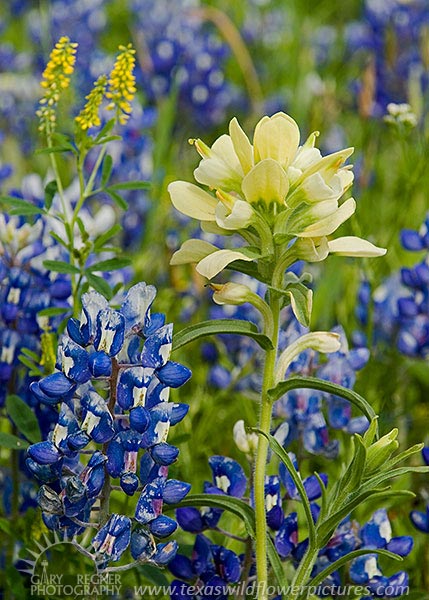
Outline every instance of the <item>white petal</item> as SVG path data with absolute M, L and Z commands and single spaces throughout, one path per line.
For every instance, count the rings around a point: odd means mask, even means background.
M 206 257 L 198 263 L 196 270 L 203 276 L 209 279 L 211 279 L 223 270 L 227 265 L 236 260 L 252 261 L 254 259 L 241 252 L 224 249 L 215 252 Z
M 174 207 L 185 215 L 204 221 L 215 221 L 215 210 L 218 203 L 218 199 L 191 183 L 183 181 L 176 181 L 169 184 L 168 189 Z
M 244 178 L 242 184 L 242 190 L 248 202 L 255 203 L 261 200 L 266 203 L 277 202 L 283 205 L 288 191 L 289 185 L 288 178 L 279 163 L 272 159 L 265 159 L 258 163 Z
M 229 211 L 220 201 L 216 209 L 216 223 L 222 228 L 230 230 L 236 230 L 245 228 L 249 226 L 254 216 L 254 211 L 250 204 L 242 200 L 235 201 L 232 211 Z
M 217 247 L 203 240 L 193 239 L 184 242 L 180 249 L 174 253 L 170 261 L 170 265 L 179 265 L 199 262 L 201 260 L 210 254 L 218 250 Z
M 387 251 L 386 249 L 375 246 L 371 242 L 355 236 L 344 236 L 328 242 L 329 252 L 344 256 L 359 257 L 376 257 L 385 255 Z
M 243 171 L 237 156 L 235 153 L 231 138 L 227 135 L 221 135 L 215 142 L 209 152 L 209 158 L 203 158 L 198 167 L 194 171 L 194 177 L 200 183 L 215 189 L 221 188 L 227 190 L 234 190 L 239 192 L 242 178 L 243 178 Z
M 302 232 L 295 234 L 301 237 L 320 237 L 330 235 L 355 212 L 356 207 L 356 203 L 353 198 L 349 198 L 332 214 L 325 217 L 309 226 Z
M 298 148 L 300 136 L 298 125 L 292 118 L 284 113 L 280 112 L 270 117 L 263 117 L 256 126 L 255 130 L 253 143 L 254 147 L 255 161 L 260 161 L 267 158 L 271 158 L 277 161 L 285 168 L 290 164 L 296 153 Z
M 235 117 L 230 121 L 229 128 L 230 137 L 236 154 L 240 162 L 244 174 L 246 174 L 250 171 L 254 164 L 253 157 L 253 148 L 247 136 L 239 124 L 237 119 Z

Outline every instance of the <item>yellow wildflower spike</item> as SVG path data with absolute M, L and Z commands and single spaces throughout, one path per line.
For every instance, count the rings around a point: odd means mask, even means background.
M 86 97 L 87 102 L 79 114 L 75 119 L 81 130 L 85 131 L 91 127 L 100 126 L 101 122 L 99 112 L 106 90 L 107 84 L 107 75 L 102 75 L 94 82 L 94 86 L 90 92 Z
M 107 108 L 110 110 L 116 109 L 116 116 L 120 124 L 125 124 L 129 117 L 132 110 L 131 103 L 136 92 L 135 79 L 133 72 L 135 65 L 135 51 L 130 43 L 126 46 L 120 45 L 119 48 L 120 53 L 118 55 L 113 69 L 110 75 L 108 84 L 109 86 L 106 95 L 110 102 Z
M 48 62 L 42 76 L 41 86 L 44 90 L 44 94 L 39 103 L 40 107 L 36 113 L 40 119 L 39 130 L 52 132 L 55 127 L 56 117 L 55 112 L 56 104 L 60 98 L 61 92 L 69 86 L 71 76 L 74 70 L 77 44 L 70 41 L 69 37 L 63 36 L 58 41 L 52 51 Z

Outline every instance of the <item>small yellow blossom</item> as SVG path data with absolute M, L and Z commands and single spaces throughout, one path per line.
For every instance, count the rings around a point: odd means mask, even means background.
M 79 114 L 75 119 L 79 126 L 84 131 L 95 126 L 100 126 L 101 122 L 99 111 L 101 105 L 106 91 L 107 81 L 107 75 L 101 75 L 94 83 L 93 87 L 89 94 L 86 97 L 87 102 Z
M 132 110 L 131 103 L 136 92 L 135 79 L 133 72 L 135 65 L 135 51 L 130 43 L 126 46 L 119 46 L 120 53 L 118 55 L 113 69 L 109 78 L 109 88 L 106 97 L 111 100 L 107 108 L 111 110 L 117 109 L 117 117 L 120 124 L 125 124 Z
M 55 128 L 56 115 L 55 114 L 55 108 L 62 91 L 68 87 L 70 82 L 70 78 L 74 70 L 77 44 L 70 41 L 69 37 L 63 36 L 58 41 L 52 51 L 48 62 L 42 76 L 41 86 L 44 90 L 44 94 L 40 102 L 40 107 L 36 114 L 40 117 L 40 124 L 39 129 L 43 131 L 47 129 L 51 131 Z

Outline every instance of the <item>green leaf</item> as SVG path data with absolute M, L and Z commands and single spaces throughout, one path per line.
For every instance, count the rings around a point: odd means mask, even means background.
M 227 511 L 239 517 L 244 523 L 247 533 L 251 538 L 255 538 L 255 517 L 254 510 L 247 503 L 240 499 L 232 497 L 214 494 L 197 494 L 190 495 L 183 499 L 179 504 L 166 507 L 172 509 L 189 506 L 194 507 L 208 507 L 219 508 Z M 287 585 L 282 563 L 279 558 L 278 554 L 270 537 L 267 535 L 267 554 L 279 584 L 281 586 Z
M 286 467 L 297 489 L 302 502 L 307 521 L 309 533 L 309 539 L 311 547 L 315 548 L 316 536 L 316 530 L 311 511 L 310 503 L 301 478 L 288 454 L 275 438 L 270 434 L 268 434 L 258 429 L 254 429 L 258 434 L 262 435 L 267 439 L 272 450 L 279 458 Z
M 94 251 L 98 251 L 102 250 L 105 245 L 111 238 L 122 230 L 122 228 L 119 224 L 115 224 L 108 230 L 102 234 L 98 237 L 96 239 L 94 243 Z
M 89 272 L 86 272 L 86 277 L 89 284 L 93 289 L 101 294 L 110 300 L 112 297 L 112 291 L 108 283 L 101 277 L 93 274 Z
M 16 426 L 20 433 L 26 437 L 30 442 L 35 443 L 41 441 L 41 437 L 39 425 L 36 417 L 31 408 L 17 395 L 9 395 L 6 400 L 6 408 L 8 415 Z
M 310 323 L 312 308 L 313 291 L 302 284 L 295 284 L 288 286 L 284 293 L 290 297 L 290 301 L 293 313 L 301 324 L 307 327 Z
M 119 135 L 111 135 L 98 139 L 98 141 L 92 145 L 96 146 L 99 145 L 103 145 L 111 141 L 123 140 L 121 139 L 123 138 Z
M 128 203 L 118 194 L 114 191 L 109 188 L 104 189 L 112 199 L 117 205 L 120 209 L 125 210 L 128 208 Z
M 45 187 L 45 208 L 49 211 L 50 207 L 51 209 L 53 199 L 58 189 L 57 183 L 56 180 L 51 180 Z
M 25 215 L 36 215 L 41 214 L 45 212 L 44 208 L 36 206 L 29 202 L 25 200 L 8 196 L 0 196 L 0 204 L 5 205 L 10 208 L 9 214 L 18 216 Z
M 257 264 L 249 261 L 240 260 L 236 260 L 231 263 L 224 268 L 226 269 L 243 273 L 252 277 L 264 283 L 268 282 L 266 277 L 265 277 L 259 272 Z
M 211 507 L 225 510 L 239 517 L 244 523 L 248 535 L 253 538 L 255 537 L 255 519 L 254 510 L 247 503 L 240 499 L 233 497 L 215 494 L 197 494 L 193 495 L 190 495 L 185 498 L 178 504 L 169 506 L 169 508 L 177 508 L 189 506 L 194 507 Z
M 112 171 L 113 165 L 113 160 L 111 156 L 110 155 L 106 155 L 104 159 L 102 164 L 101 177 L 101 187 L 104 187 L 108 181 L 110 177 Z
M 403 560 L 401 556 L 384 549 L 374 549 L 366 548 L 364 549 L 355 550 L 344 556 L 343 556 L 334 562 L 328 565 L 325 569 L 320 572 L 309 582 L 308 587 L 314 587 L 319 585 L 332 573 L 357 557 L 370 554 L 376 554 L 399 561 Z
M 288 392 L 294 389 L 316 389 L 331 394 L 339 396 L 349 401 L 353 404 L 371 421 L 376 415 L 372 407 L 367 401 L 354 391 L 339 385 L 327 381 L 312 377 L 291 377 L 290 379 L 281 382 L 274 388 L 269 390 L 268 394 L 273 402 L 277 400 Z
M 48 316 L 46 317 L 56 316 L 67 312 L 71 309 L 68 307 L 49 307 L 51 308 L 47 308 L 40 310 L 37 314 L 40 316 Z
M 119 182 L 111 185 L 104 191 L 109 192 L 109 190 L 134 190 L 141 189 L 145 190 L 150 189 L 151 183 L 146 181 L 142 181 L 134 180 L 135 181 Z
M 272 349 L 272 342 L 268 337 L 260 333 L 255 325 L 251 322 L 235 319 L 220 319 L 214 320 L 206 321 L 184 328 L 173 336 L 173 351 L 200 338 L 213 335 L 222 334 L 228 334 L 243 335 L 253 338 L 263 349 Z
M 53 231 L 51 230 L 49 233 L 52 238 L 54 239 L 61 245 L 68 250 L 69 250 L 69 244 Z
M 46 260 L 42 262 L 46 269 L 56 272 L 60 273 L 69 274 L 80 274 L 80 270 L 76 267 L 67 262 L 61 261 L 50 260 Z
M 59 145 L 40 149 L 37 149 L 35 152 L 36 155 L 50 154 L 67 152 L 71 151 L 74 152 L 75 150 L 71 144 L 67 145 L 67 144 L 63 145 Z
M 87 272 L 102 271 L 111 271 L 121 269 L 130 265 L 131 263 L 130 259 L 126 258 L 120 258 L 116 257 L 114 258 L 105 260 L 91 265 L 86 268 Z
M 26 441 L 11 434 L 3 432 L 0 432 L 0 447 L 16 450 L 23 450 L 29 447 L 29 443 Z
M 114 120 L 113 118 L 106 122 L 106 123 L 99 132 L 95 138 L 94 142 L 97 142 L 105 136 L 106 136 L 111 132 L 114 127 L 115 123 L 115 118 Z

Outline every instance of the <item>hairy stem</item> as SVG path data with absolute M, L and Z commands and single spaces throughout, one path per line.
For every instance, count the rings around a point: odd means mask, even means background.
M 258 584 L 260 591 L 259 600 L 267 600 L 268 574 L 267 547 L 267 530 L 265 500 L 265 474 L 268 451 L 268 439 L 264 436 L 260 436 L 256 456 L 254 478 L 254 492 L 256 527 L 256 535 L 255 546 Z M 266 353 L 263 377 L 259 423 L 259 429 L 263 432 L 268 434 L 270 430 L 272 410 L 272 402 L 267 393 L 274 385 L 278 341 L 280 306 L 280 299 L 271 293 L 270 302 L 273 320 L 273 332 L 272 336 L 273 348 Z

